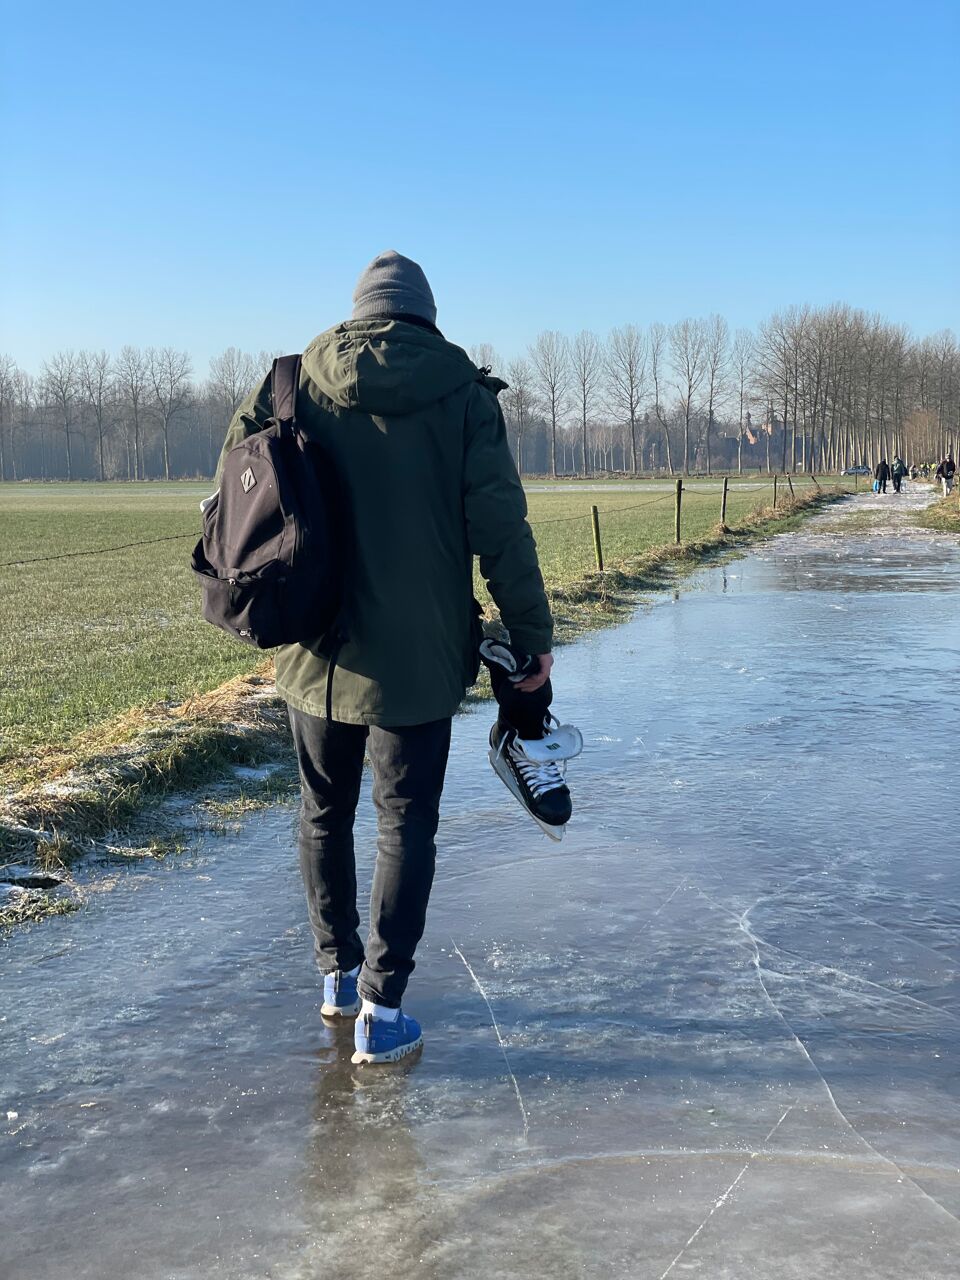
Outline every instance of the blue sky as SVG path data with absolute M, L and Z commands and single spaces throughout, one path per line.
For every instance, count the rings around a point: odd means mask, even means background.
M 375 252 L 391 246 L 421 261 L 434 287 L 443 331 L 462 345 L 488 340 L 504 353 L 517 352 L 544 327 L 573 331 L 722 311 L 734 326 L 754 324 L 779 305 L 845 300 L 925 331 L 957 326 L 960 291 L 960 5 L 936 2 L 686 3 L 336 4 L 165 3 L 152 5 L 51 3 L 7 7 L 3 30 L 0 347 L 31 369 L 56 347 L 170 344 L 189 349 L 200 373 L 223 346 L 295 349 L 348 314 L 354 277 Z

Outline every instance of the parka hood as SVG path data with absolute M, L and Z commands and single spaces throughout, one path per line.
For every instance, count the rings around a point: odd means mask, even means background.
M 326 397 L 341 407 L 381 416 L 411 414 L 448 396 L 461 387 L 480 378 L 480 372 L 462 349 L 421 327 L 397 320 L 350 320 L 318 335 L 303 352 L 303 370 Z

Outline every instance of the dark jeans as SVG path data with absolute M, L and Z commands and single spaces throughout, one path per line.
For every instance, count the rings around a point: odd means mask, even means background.
M 288 709 L 298 758 L 302 789 L 299 853 L 317 961 L 322 972 L 349 970 L 362 963 L 359 985 L 361 996 L 384 1005 L 398 1008 L 414 964 L 414 952 L 423 934 L 436 857 L 435 838 L 451 734 L 450 718 L 421 725 L 391 729 L 344 724 Z M 365 750 L 371 761 L 379 837 L 370 901 L 370 931 L 365 949 L 358 932 L 357 889 L 353 828 L 360 788 Z
M 893 478 L 893 483 L 894 491 L 898 493 L 901 492 L 902 478 L 903 477 L 895 476 Z

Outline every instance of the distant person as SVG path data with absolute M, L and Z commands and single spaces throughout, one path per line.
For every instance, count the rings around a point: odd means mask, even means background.
M 882 458 L 875 470 L 876 491 L 885 494 L 888 481 L 890 477 L 890 467 L 885 458 Z
M 898 454 L 894 459 L 891 469 L 891 476 L 895 493 L 900 493 L 903 481 L 907 473 L 907 469 L 906 465 Z
M 952 490 L 956 470 L 956 466 L 952 455 L 949 454 L 941 460 L 936 469 L 935 475 L 935 479 L 941 481 L 944 497 L 949 496 Z
M 916 481 L 919 477 L 920 473 L 918 468 L 916 464 L 912 464 L 909 472 L 911 480 Z
M 422 1044 L 421 1027 L 400 1008 L 424 924 L 435 870 L 435 841 L 453 717 L 479 669 L 480 619 L 471 584 L 475 556 L 515 648 L 534 661 L 510 691 L 532 739 L 547 736 L 553 624 L 519 480 L 495 392 L 502 388 L 439 331 L 433 294 L 421 266 L 392 250 L 378 255 L 360 276 L 354 293 L 352 318 L 316 337 L 303 354 L 296 420 L 306 437 L 320 446 L 343 498 L 344 642 L 334 650 L 322 643 L 282 646 L 276 657 L 277 689 L 287 702 L 301 777 L 300 862 L 324 996 L 321 1012 L 329 1017 L 358 1014 L 353 1062 L 393 1062 Z M 365 755 L 370 759 L 379 838 L 370 902 L 370 928 L 366 943 L 360 937 L 353 832 Z M 512 730 L 503 752 L 558 818 L 570 816 L 570 795 L 555 764 L 527 762 Z M 225 450 L 262 428 L 273 413 L 269 376 L 239 409 L 229 430 Z

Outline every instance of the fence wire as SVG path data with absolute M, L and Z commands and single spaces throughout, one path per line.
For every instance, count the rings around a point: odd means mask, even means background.
M 93 555 L 104 555 L 145 546 L 197 537 L 197 529 L 189 532 L 110 546 L 80 550 L 46 556 L 0 562 L 0 569 L 28 566 Z M 614 508 L 599 508 L 600 517 L 637 510 L 663 502 L 675 500 L 675 491 L 671 490 L 645 502 Z M 571 516 L 529 521 L 531 528 L 563 523 L 571 523 L 590 519 L 590 511 Z M 721 490 L 692 487 L 683 485 L 682 494 L 693 494 L 717 499 Z M 754 490 L 770 488 L 775 481 L 770 480 L 766 484 L 749 486 Z M 801 483 L 799 477 L 796 482 Z
M 138 541 L 107 547 L 94 548 L 29 559 L 0 562 L 0 569 L 4 568 L 26 566 L 84 556 L 106 554 L 113 552 L 188 538 L 197 538 L 197 533 L 193 532 Z

